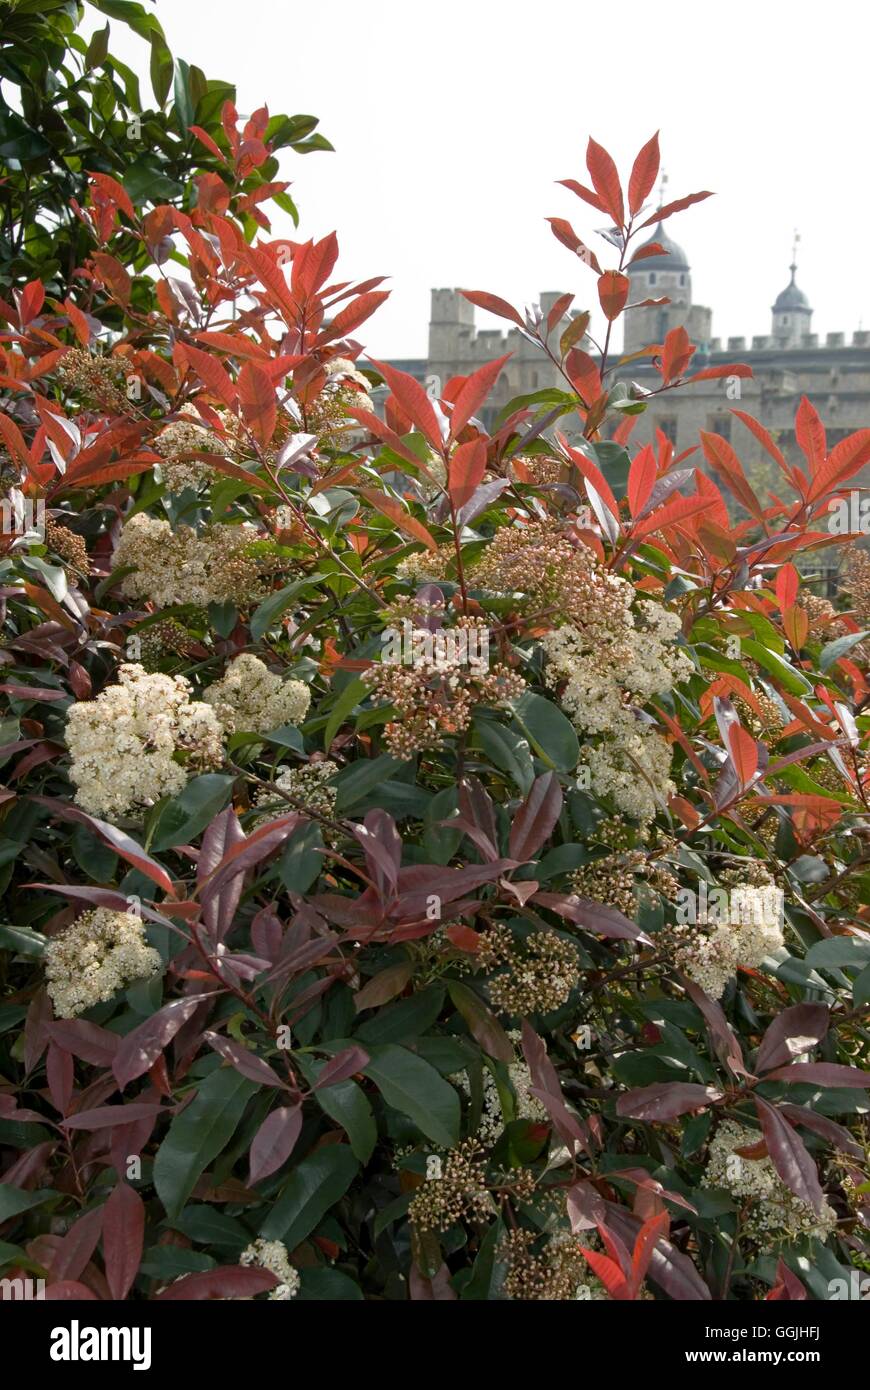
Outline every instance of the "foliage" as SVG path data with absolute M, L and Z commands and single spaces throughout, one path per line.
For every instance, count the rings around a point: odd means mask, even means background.
M 206 198 L 233 153 L 236 178 L 232 208 L 249 238 L 266 223 L 258 204 L 269 196 L 296 218 L 285 184 L 276 184 L 276 151 L 289 145 L 298 152 L 332 148 L 316 131 L 315 117 L 276 115 L 254 125 L 232 152 L 220 120 L 222 107 L 236 97 L 231 83 L 207 78 L 200 68 L 171 56 L 158 18 L 135 0 L 88 0 L 89 9 L 73 0 L 2 0 L 0 36 L 0 157 L 6 167 L 0 189 L 0 285 L 18 288 L 38 277 L 49 293 L 62 300 L 74 286 L 74 273 L 89 251 L 88 233 L 75 211 L 86 198 L 89 174 L 100 173 L 122 180 L 128 197 L 139 212 L 166 203 L 189 212 L 200 198 Z M 143 101 L 136 73 L 109 52 L 111 19 L 122 22 L 149 44 L 152 106 Z M 95 11 L 107 20 L 87 42 L 78 30 Z M 143 269 L 134 239 L 121 244 L 127 264 Z
M 6 1269 L 46 1276 L 52 1296 L 153 1299 L 292 1295 L 304 1299 L 817 1298 L 867 1256 L 868 943 L 866 581 L 839 615 L 808 605 L 794 560 L 824 542 L 826 509 L 870 456 L 870 429 L 827 449 L 822 421 L 805 401 L 796 424 L 807 467 L 790 467 L 759 423 L 736 411 L 778 465 L 782 496 L 758 500 L 728 442 L 704 435 L 707 466 L 747 512 L 734 526 L 715 478 L 659 442 L 633 452 L 630 425 L 643 406 L 610 351 L 636 234 L 694 201 L 646 209 L 659 164 L 656 138 L 641 150 L 625 191 L 609 154 L 589 142 L 590 186 L 567 186 L 613 224 L 618 266 L 603 270 L 564 218 L 552 225 L 593 276 L 609 328 L 595 355 L 583 345 L 589 319 L 565 297 L 545 318 L 478 291 L 468 297 L 514 322 L 563 372 L 561 399 L 513 405 L 490 436 L 478 422 L 502 363 L 448 381 L 439 400 L 385 362 L 361 369 L 356 332 L 386 296 L 377 279 L 354 285 L 337 277 L 338 241 L 248 243 L 228 211 L 240 188 L 210 172 L 209 198 L 139 214 L 119 180 L 97 172 L 85 218 L 95 239 L 76 295 L 51 303 L 36 280 L 7 308 L 0 425 L 18 515 L 45 503 L 43 537 L 5 535 L 2 861 L 8 924 L 0 929 L 0 1253 Z M 692 386 L 692 344 L 681 328 L 650 349 L 665 391 Z M 156 308 L 146 313 L 139 297 L 148 264 L 157 263 Z M 89 957 L 86 942 L 118 929 L 117 950 Z M 160 263 L 168 241 L 187 278 L 167 278 Z M 380 379 L 389 391 L 382 419 L 367 392 Z

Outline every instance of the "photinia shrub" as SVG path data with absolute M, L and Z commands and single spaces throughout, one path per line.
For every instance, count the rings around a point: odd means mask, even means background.
M 435 399 L 410 376 L 365 354 L 355 335 L 385 298 L 380 279 L 344 281 L 336 241 L 247 240 L 233 203 L 251 141 L 225 107 L 225 145 L 236 153 L 190 211 L 162 204 L 142 216 L 113 177 L 95 174 L 83 217 L 94 241 L 74 294 L 59 302 L 35 280 L 3 307 L 4 604 L 0 976 L 0 1252 L 4 1277 L 44 1277 L 50 1299 L 820 1299 L 867 1262 L 870 943 L 867 915 L 868 557 L 853 545 L 840 611 L 811 591 L 807 555 L 833 541 L 825 519 L 870 457 L 870 428 L 828 447 L 822 422 L 807 400 L 796 413 L 801 466 L 787 459 L 761 423 L 734 410 L 782 473 L 779 493 L 757 497 L 730 442 L 706 432 L 701 456 L 676 455 L 667 437 L 635 450 L 630 427 L 647 402 L 611 346 L 639 233 L 706 194 L 651 208 L 659 144 L 645 145 L 624 188 L 610 155 L 590 140 L 587 185 L 565 184 L 612 225 L 608 270 L 561 217 L 551 226 L 594 279 L 608 334 L 599 345 L 568 294 L 544 316 L 475 290 L 467 298 L 512 322 L 560 370 L 561 391 L 507 406 L 488 433 L 480 419 L 505 359 L 448 381 Z M 693 345 L 680 327 L 646 350 L 667 393 L 704 378 L 748 375 L 740 364 L 692 370 Z

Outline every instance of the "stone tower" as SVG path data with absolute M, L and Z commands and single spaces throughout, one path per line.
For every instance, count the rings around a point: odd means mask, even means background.
M 667 233 L 660 221 L 645 246 L 660 245 L 664 253 L 635 258 L 628 268 L 630 283 L 629 304 L 666 297 L 669 304 L 627 310 L 624 320 L 624 354 L 632 353 L 652 344 L 661 343 L 669 330 L 684 325 L 692 340 L 701 348 L 705 348 L 710 338 L 712 317 L 711 310 L 693 304 L 690 268 L 685 252 Z
M 811 330 L 812 310 L 806 295 L 798 288 L 795 281 L 797 240 L 796 236 L 792 262 L 790 266 L 791 277 L 788 285 L 777 297 L 772 308 L 772 320 L 771 333 L 775 347 L 786 349 L 802 347 Z
M 456 289 L 445 288 L 431 290 L 431 306 L 428 359 L 431 370 L 447 377 L 460 368 L 454 365 L 471 356 L 471 343 L 474 336 L 474 306 Z

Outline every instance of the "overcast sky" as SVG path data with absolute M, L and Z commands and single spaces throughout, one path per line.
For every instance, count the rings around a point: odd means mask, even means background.
M 732 0 L 722 6 L 690 0 L 624 0 L 620 6 L 583 4 L 583 0 L 219 0 L 161 0 L 156 9 L 174 53 L 237 85 L 240 111 L 266 103 L 273 112 L 316 114 L 336 153 L 282 154 L 282 176 L 291 179 L 304 237 L 339 231 L 342 279 L 388 274 L 392 297 L 361 332 L 374 357 L 426 356 L 430 287 L 453 286 L 488 290 L 521 305 L 548 289 L 575 290 L 577 308 L 596 303 L 594 276 L 552 237 L 545 216 L 565 216 L 585 238 L 603 219 L 555 181 L 569 176 L 585 180 L 585 146 L 590 133 L 610 150 L 624 174 L 641 144 L 659 127 L 670 198 L 708 187 L 717 196 L 671 219 L 667 229 L 689 252 L 695 302 L 712 306 L 715 336 L 768 334 L 772 300 L 788 281 L 793 228 L 801 229 L 798 278 L 814 309 L 813 332 L 870 328 L 870 179 L 867 174 L 867 10 L 856 1 Z M 147 47 L 113 20 L 112 49 L 147 78 Z M 606 266 L 607 245 L 590 238 Z M 275 231 L 291 230 L 279 213 Z

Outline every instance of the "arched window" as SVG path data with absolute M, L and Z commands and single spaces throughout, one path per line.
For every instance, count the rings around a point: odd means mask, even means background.
M 651 286 L 655 285 L 656 281 L 656 272 L 649 272 L 649 285 Z

